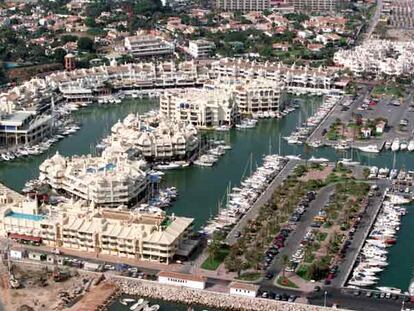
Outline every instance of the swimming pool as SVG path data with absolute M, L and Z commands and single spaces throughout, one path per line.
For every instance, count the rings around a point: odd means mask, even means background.
M 39 221 L 43 219 L 43 216 L 41 215 L 36 215 L 21 213 L 15 212 L 11 212 L 7 214 L 6 217 L 11 217 L 15 218 L 28 220 L 35 221 Z

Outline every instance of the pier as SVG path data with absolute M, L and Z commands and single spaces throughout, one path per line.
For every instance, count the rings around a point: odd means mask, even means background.
M 360 227 L 355 233 L 353 241 L 350 247 L 344 260 L 341 262 L 339 272 L 337 276 L 332 283 L 333 286 L 344 287 L 347 280 L 348 280 L 349 276 L 353 269 L 355 262 L 360 251 L 377 217 L 382 205 L 385 195 L 386 188 L 390 183 L 387 181 L 383 181 L 378 184 L 381 192 L 381 196 L 372 198 L 370 201 L 365 213 L 361 220 Z

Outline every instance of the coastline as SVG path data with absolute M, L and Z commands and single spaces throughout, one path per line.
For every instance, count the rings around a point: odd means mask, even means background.
M 189 305 L 200 305 L 221 310 L 258 311 L 266 310 L 269 311 L 306 311 L 331 310 L 331 308 L 312 305 L 293 303 L 266 299 L 232 295 L 225 293 L 181 287 L 171 285 L 167 285 L 152 281 L 128 279 L 124 277 L 111 276 L 110 280 L 118 286 L 121 293 L 126 295 L 142 297 Z

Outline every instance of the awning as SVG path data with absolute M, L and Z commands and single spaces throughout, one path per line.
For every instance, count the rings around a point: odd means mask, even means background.
M 14 239 L 24 240 L 28 241 L 39 242 L 39 243 L 41 242 L 41 238 L 40 237 L 36 237 L 22 234 L 12 233 L 9 236 L 9 238 Z

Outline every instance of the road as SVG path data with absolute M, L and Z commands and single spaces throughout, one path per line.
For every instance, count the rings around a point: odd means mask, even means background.
M 260 208 L 270 200 L 275 190 L 291 173 L 297 164 L 301 162 L 300 160 L 289 160 L 284 167 L 274 179 L 262 195 L 258 199 L 249 210 L 241 219 L 235 226 L 227 236 L 226 241 L 229 245 L 233 245 L 237 240 L 237 233 L 242 231 L 249 221 L 256 218 L 259 212 Z
M 291 233 L 286 241 L 285 247 L 281 251 L 274 259 L 268 271 L 273 272 L 276 276 L 282 271 L 283 267 L 282 268 L 280 257 L 281 259 L 283 255 L 287 255 L 290 259 L 292 254 L 296 251 L 310 226 L 313 221 L 313 219 L 318 213 L 323 206 L 327 203 L 329 199 L 329 195 L 334 191 L 335 185 L 330 185 L 321 189 L 317 194 L 315 200 L 313 200 L 299 222 L 296 227 Z M 263 280 L 262 285 L 268 286 L 272 284 L 273 280 Z
M 383 6 L 383 0 L 377 0 L 375 11 L 370 22 L 368 26 L 367 32 L 365 34 L 365 39 L 370 39 L 377 25 L 380 18 L 381 13 Z

